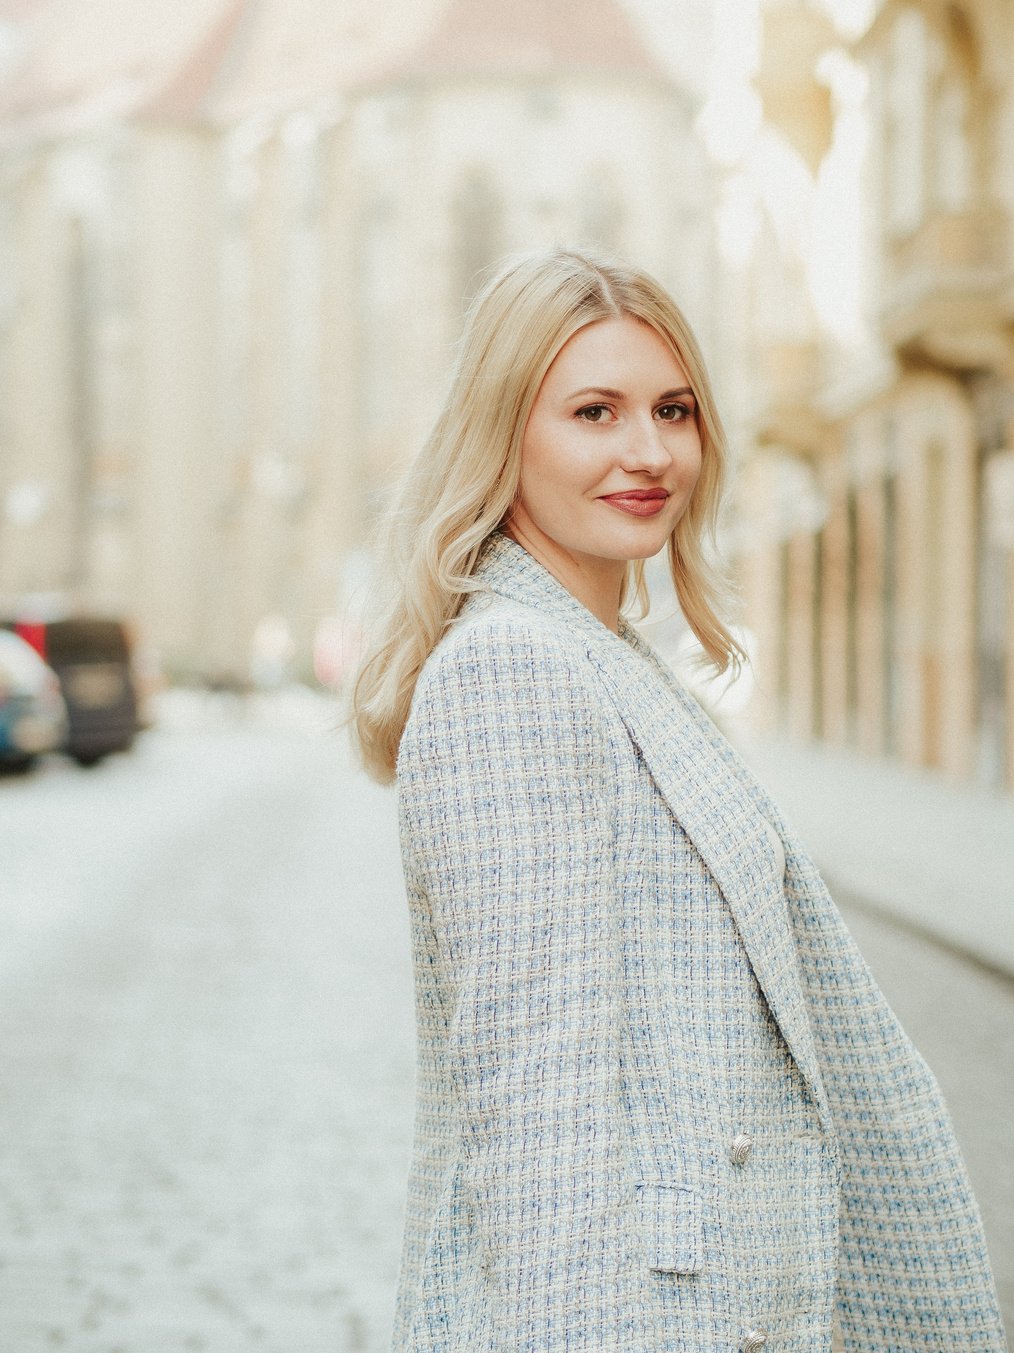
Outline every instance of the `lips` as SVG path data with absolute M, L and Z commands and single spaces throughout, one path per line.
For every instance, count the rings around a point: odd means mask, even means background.
M 669 496 L 668 492 L 661 488 L 630 490 L 620 493 L 602 496 L 602 501 L 631 515 L 647 517 L 655 515 L 662 510 Z

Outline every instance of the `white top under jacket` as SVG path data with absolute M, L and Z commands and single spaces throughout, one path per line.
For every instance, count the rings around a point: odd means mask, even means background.
M 497 533 L 487 543 L 475 573 L 482 585 L 423 667 L 399 754 L 398 783 L 402 848 L 412 925 L 418 1028 L 417 1117 L 393 1347 L 399 1353 L 827 1353 L 836 1314 L 850 1353 L 998 1353 L 1006 1348 L 978 1213 L 938 1088 L 872 979 L 813 865 L 763 790 L 699 706 L 626 621 L 614 635 L 516 543 Z

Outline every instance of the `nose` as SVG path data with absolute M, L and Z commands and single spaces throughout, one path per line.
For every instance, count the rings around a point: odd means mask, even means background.
M 620 462 L 623 469 L 630 473 L 643 472 L 655 477 L 661 476 L 672 465 L 672 454 L 663 437 L 661 428 L 652 416 L 632 420 Z

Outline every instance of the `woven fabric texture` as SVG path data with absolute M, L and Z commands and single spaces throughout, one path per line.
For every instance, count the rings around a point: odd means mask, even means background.
M 393 1345 L 395 1353 L 734 1352 L 761 1330 L 769 1353 L 829 1351 L 836 1319 L 848 1349 L 863 1353 L 997 1353 L 1006 1348 L 977 1210 L 936 1083 L 877 989 L 810 860 L 731 746 L 630 625 L 609 632 L 516 543 L 492 536 L 475 571 L 481 586 L 422 670 L 398 762 L 399 814 L 415 963 L 418 1043 L 417 1120 Z

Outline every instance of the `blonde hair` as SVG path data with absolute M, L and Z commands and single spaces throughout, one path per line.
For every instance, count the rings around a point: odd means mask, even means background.
M 394 779 L 398 749 L 421 667 L 460 609 L 464 597 L 479 586 L 472 574 L 484 541 L 507 518 L 519 489 L 522 441 L 530 411 L 547 370 L 566 342 L 580 329 L 599 320 L 629 316 L 648 324 L 672 347 L 696 396 L 703 468 L 689 504 L 668 543 L 670 568 L 683 615 L 717 670 L 738 667 L 742 652 L 715 610 L 723 586 L 705 554 L 705 539 L 714 537 L 726 469 L 725 439 L 709 380 L 694 336 L 678 307 L 654 278 L 621 262 L 565 249 L 510 260 L 479 292 L 469 310 L 447 399 L 431 434 L 402 482 L 398 503 L 386 522 L 385 549 L 390 594 L 353 685 L 351 723 L 363 763 L 372 776 L 384 783 Z M 645 614 L 648 600 L 641 560 L 629 565 L 623 601 L 636 592 Z

